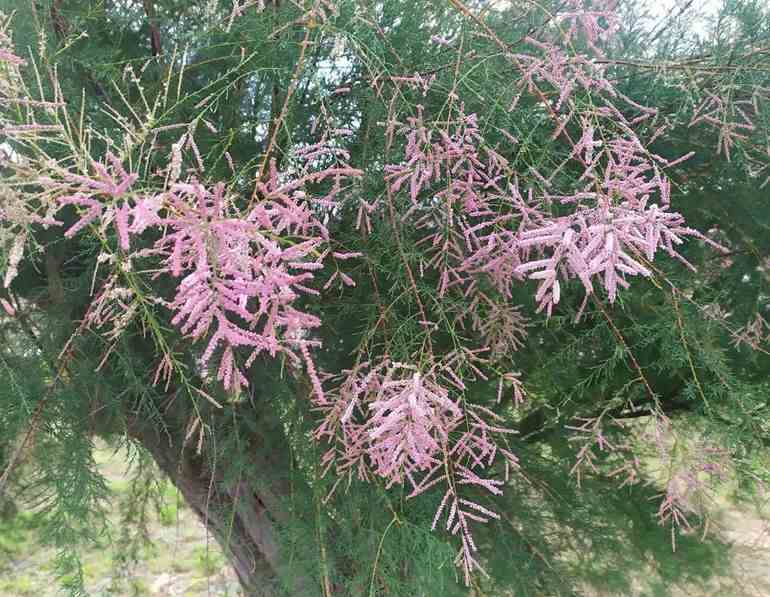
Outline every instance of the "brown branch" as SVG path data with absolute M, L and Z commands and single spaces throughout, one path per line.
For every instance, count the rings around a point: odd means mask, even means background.
M 54 0 L 50 9 L 50 15 L 53 28 L 58 37 L 63 40 L 68 33 L 69 29 L 68 25 L 61 12 L 61 7 L 63 0 Z
M 63 261 L 63 256 L 54 252 L 57 250 L 51 246 L 47 246 L 45 253 L 45 271 L 48 288 L 48 298 L 51 304 L 58 305 L 62 304 L 65 299 L 65 290 L 60 271 L 60 267 Z
M 162 48 L 160 30 L 158 26 L 156 13 L 154 4 L 154 0 L 143 0 L 143 5 L 148 21 L 150 32 L 151 49 L 153 56 L 158 57 L 162 52 Z

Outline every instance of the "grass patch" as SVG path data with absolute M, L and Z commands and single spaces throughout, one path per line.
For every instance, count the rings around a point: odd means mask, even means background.
M 214 550 L 207 546 L 198 546 L 193 549 L 193 555 L 196 566 L 196 570 L 202 575 L 207 577 L 222 572 L 226 564 L 224 558 L 219 552 Z
M 0 570 L 10 566 L 14 560 L 24 557 L 35 546 L 37 526 L 35 514 L 28 512 L 21 512 L 9 520 L 0 521 Z

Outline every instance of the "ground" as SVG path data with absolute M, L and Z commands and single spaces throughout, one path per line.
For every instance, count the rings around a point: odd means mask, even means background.
M 120 551 L 102 546 L 86 550 L 83 554 L 86 586 L 93 597 L 120 596 L 184 596 L 239 596 L 238 584 L 217 545 L 194 514 L 186 508 L 170 483 L 163 485 L 163 501 L 159 508 L 151 510 L 147 528 L 152 544 L 140 550 L 137 564 L 129 570 L 120 569 Z M 770 597 L 770 528 L 761 514 L 747 506 L 737 507 L 726 493 L 718 501 L 718 513 L 709 532 L 719 533 L 734 548 L 730 576 L 713 578 L 705 586 L 650 586 L 645 579 L 640 579 L 633 594 L 640 597 L 694 597 Z M 0 597 L 11 597 L 59 595 L 59 587 L 52 579 L 55 550 L 40 545 L 35 527 L 36 515 L 31 512 L 22 512 L 9 522 L 0 522 Z M 115 452 L 102 445 L 96 452 L 96 459 L 114 494 L 112 519 L 118 522 L 121 498 L 127 495 L 130 485 L 125 473 L 127 464 L 125 451 Z M 610 597 L 607 593 L 587 587 L 585 594 L 592 597 Z
M 167 483 L 164 488 L 164 499 L 158 511 L 151 507 L 148 529 L 153 545 L 141 548 L 138 564 L 129 571 L 119 569 L 121 554 L 110 548 L 94 548 L 83 553 L 86 587 L 92 597 L 121 596 L 142 597 L 146 596 L 191 597 L 202 595 L 235 597 L 240 594 L 235 576 L 226 564 L 220 549 L 194 514 L 185 507 L 171 484 Z M 11 597 L 59 595 L 58 588 L 52 579 L 55 550 L 41 546 L 37 541 L 34 513 L 22 512 L 14 521 L 0 524 L 0 596 Z M 120 520 L 119 509 L 120 500 L 130 489 L 125 473 L 127 464 L 125 452 L 116 452 L 101 446 L 96 453 L 96 459 L 114 494 L 112 519 Z

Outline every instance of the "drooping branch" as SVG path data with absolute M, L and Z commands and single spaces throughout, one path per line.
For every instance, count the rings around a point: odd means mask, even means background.
M 691 411 L 698 406 L 698 402 L 681 398 L 679 392 L 672 395 L 660 397 L 654 402 L 648 399 L 630 406 L 626 405 L 608 411 L 599 407 L 592 413 L 584 416 L 588 419 L 596 419 L 602 417 L 617 420 L 624 420 L 654 416 L 662 414 L 668 416 L 678 413 Z M 517 425 L 517 430 L 522 440 L 532 443 L 543 441 L 561 425 L 566 420 L 564 416 L 549 417 L 547 409 L 541 407 L 533 410 Z M 601 407 L 601 401 L 596 406 Z

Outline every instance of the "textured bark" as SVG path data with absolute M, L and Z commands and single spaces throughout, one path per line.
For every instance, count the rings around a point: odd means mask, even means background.
M 187 503 L 217 540 L 237 575 L 245 594 L 251 597 L 272 597 L 280 595 L 317 596 L 321 590 L 312 579 L 296 570 L 288 568 L 288 563 L 282 558 L 277 538 L 276 522 L 287 516 L 279 510 L 277 492 L 266 489 L 257 494 L 244 482 L 227 488 L 220 474 L 209 470 L 205 459 L 196 454 L 195 447 L 186 447 L 167 433 L 150 428 L 130 429 L 130 435 L 145 447 L 161 469 L 176 486 Z M 255 458 L 255 467 L 271 466 L 265 458 Z

